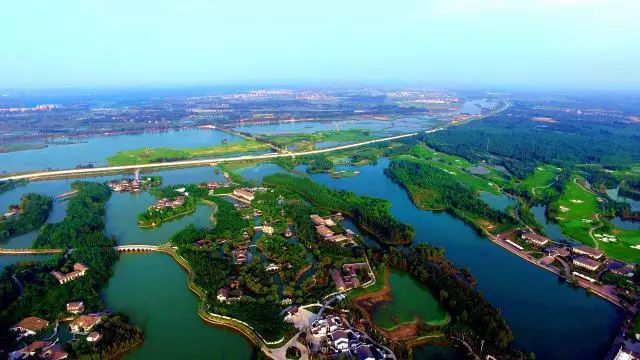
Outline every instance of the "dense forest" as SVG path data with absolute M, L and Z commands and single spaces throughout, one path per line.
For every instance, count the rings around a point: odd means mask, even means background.
M 373 232 L 381 242 L 388 244 L 410 244 L 415 235 L 413 228 L 400 222 L 390 214 L 390 203 L 384 200 L 356 195 L 348 191 L 334 190 L 316 183 L 305 177 L 282 174 L 274 174 L 264 178 L 263 183 L 278 186 L 295 191 L 318 207 L 348 214 L 361 226 Z
M 385 173 L 408 190 L 411 197 L 418 206 L 434 209 L 448 210 L 465 219 L 481 219 L 504 225 L 516 225 L 516 220 L 502 212 L 491 208 L 479 198 L 477 194 L 456 180 L 455 176 L 431 165 L 409 161 L 393 160 L 385 171 Z
M 30 193 L 23 196 L 21 200 L 19 213 L 9 218 L 2 219 L 0 215 L 0 242 L 5 241 L 11 237 L 21 235 L 36 229 L 45 223 L 52 206 L 52 200 L 50 197 L 33 193 Z
M 438 151 L 461 156 L 473 161 L 485 159 L 503 165 L 515 176 L 523 178 L 532 173 L 537 163 L 548 163 L 564 168 L 570 165 L 588 163 L 607 165 L 614 165 L 640 161 L 640 125 L 620 122 L 588 121 L 580 117 L 564 112 L 533 109 L 521 104 L 516 104 L 506 111 L 487 118 L 443 131 L 420 135 L 420 138 Z M 546 118 L 545 122 L 534 121 L 542 117 Z

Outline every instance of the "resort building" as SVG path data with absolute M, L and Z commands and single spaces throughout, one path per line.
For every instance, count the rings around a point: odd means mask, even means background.
M 41 330 L 45 328 L 49 325 L 49 321 L 36 317 L 31 317 L 23 318 L 20 322 L 13 326 L 10 330 L 19 334 L 19 338 L 34 335 Z
M 234 189 L 233 192 L 234 195 L 239 198 L 247 201 L 250 202 L 255 198 L 255 190 L 248 188 L 244 188 Z
M 337 243 L 345 241 L 350 240 L 347 236 L 340 234 L 336 235 L 334 235 L 326 237 L 326 240 Z
M 584 268 L 588 270 L 593 271 L 597 270 L 602 264 L 599 262 L 595 260 L 589 258 L 585 256 L 581 256 L 574 258 L 572 261 L 574 265 Z
M 632 277 L 636 269 L 633 264 L 628 264 L 618 260 L 611 260 L 606 263 L 606 269 L 613 273 L 621 276 Z
M 52 342 L 50 341 L 36 341 L 31 344 L 25 347 L 18 350 L 14 351 L 9 354 L 9 360 L 17 360 L 29 358 L 33 357 L 43 349 L 47 347 L 51 346 Z
M 550 240 L 547 238 L 543 236 L 530 232 L 526 232 L 521 235 L 521 238 L 525 240 L 527 242 L 532 244 L 536 246 L 544 246 L 548 244 Z
M 68 358 L 68 353 L 65 352 L 62 348 L 57 345 L 55 345 L 45 349 L 40 355 L 40 357 L 44 360 L 63 360 Z
M 66 304 L 66 308 L 68 313 L 75 314 L 79 314 L 83 312 L 84 310 L 84 304 L 81 300 L 76 302 L 70 302 Z
M 316 214 L 312 214 L 311 216 L 310 214 L 310 218 L 315 225 L 325 225 L 325 221 L 323 218 Z
M 63 284 L 67 282 L 86 275 L 86 271 L 89 270 L 87 266 L 81 263 L 75 263 L 73 267 L 74 270 L 70 273 L 64 274 L 59 271 L 52 271 L 50 274 L 57 279 L 60 284 Z
M 551 246 L 544 249 L 544 250 L 549 256 L 556 257 L 565 257 L 569 256 L 570 252 L 568 248 L 566 247 Z
M 101 334 L 95 331 L 91 331 L 86 338 L 86 341 L 91 343 L 95 343 L 101 340 L 102 336 Z
M 317 225 L 316 228 L 316 232 L 325 238 L 327 238 L 335 234 L 334 233 L 334 232 L 326 226 L 324 225 Z
M 624 348 L 624 345 L 620 347 L 620 348 L 613 359 L 614 360 L 640 360 L 640 354 L 630 350 Z
M 70 323 L 70 331 L 73 333 L 87 333 L 96 325 L 101 321 L 101 315 L 94 314 L 90 315 L 82 315 L 77 318 Z
M 360 360 L 375 360 L 375 358 L 373 354 L 369 345 L 361 345 L 356 348 L 355 353 L 357 359 Z
M 340 351 L 347 351 L 349 348 L 349 337 L 347 332 L 343 330 L 337 330 L 333 332 L 329 335 L 329 336 L 332 342 L 333 347 L 337 350 Z
M 233 301 L 239 300 L 242 296 L 242 292 L 237 289 L 232 291 L 227 287 L 223 287 L 225 288 L 221 288 L 217 291 L 217 295 L 216 297 L 218 301 L 227 303 Z
M 185 196 L 179 195 L 181 196 L 177 196 L 174 200 L 170 200 L 167 198 L 163 198 L 159 200 L 153 205 L 149 207 L 149 210 L 154 210 L 159 211 L 164 209 L 165 208 L 170 208 L 174 209 L 184 205 L 186 198 Z
M 572 249 L 574 253 L 581 255 L 585 255 L 593 259 L 598 260 L 604 256 L 603 252 L 597 249 L 593 248 L 583 245 L 579 246 L 577 246 Z

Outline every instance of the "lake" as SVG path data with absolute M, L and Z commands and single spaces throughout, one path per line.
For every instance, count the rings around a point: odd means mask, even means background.
M 90 163 L 99 166 L 106 165 L 106 158 L 124 150 L 162 147 L 179 148 L 205 147 L 221 145 L 225 139 L 229 142 L 237 142 L 243 138 L 219 130 L 211 129 L 183 129 L 158 132 L 148 132 L 140 134 L 126 134 L 122 135 L 70 138 L 64 140 L 79 142 L 74 144 L 52 145 L 45 148 L 6 153 L 0 153 L 0 172 L 16 172 L 34 170 L 57 169 L 66 169 L 73 168 L 80 164 Z
M 110 309 L 127 314 L 134 323 L 145 330 L 145 339 L 142 346 L 125 355 L 124 359 L 243 359 L 251 359 L 253 346 L 242 336 L 228 329 L 208 325 L 201 320 L 197 313 L 198 299 L 187 287 L 187 274 L 170 256 L 160 253 L 145 253 L 143 254 L 123 254 L 115 265 L 114 274 L 103 294 L 106 302 Z
M 431 325 L 439 325 L 448 321 L 448 314 L 439 304 L 435 297 L 423 286 L 416 281 L 412 276 L 405 272 L 395 269 L 391 269 L 389 279 L 392 301 L 378 303 L 373 310 L 373 319 L 375 323 L 384 328 L 389 329 L 401 324 L 412 322 L 419 318 L 421 320 Z

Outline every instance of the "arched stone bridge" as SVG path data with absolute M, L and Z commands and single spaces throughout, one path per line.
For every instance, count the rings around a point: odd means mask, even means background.
M 152 245 L 123 245 L 121 246 L 115 246 L 114 249 L 119 252 L 145 252 L 158 251 L 160 248 L 160 246 Z

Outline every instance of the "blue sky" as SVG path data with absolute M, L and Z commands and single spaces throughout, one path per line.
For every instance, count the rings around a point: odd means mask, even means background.
M 637 17 L 640 12 L 640 1 L 634 0 L 350 0 L 303 1 L 299 0 L 90 0 L 3 0 L 0 6 L 0 88 L 45 87 L 204 85 L 247 83 L 400 83 L 444 85 L 557 87 L 576 88 L 640 88 L 640 28 Z

